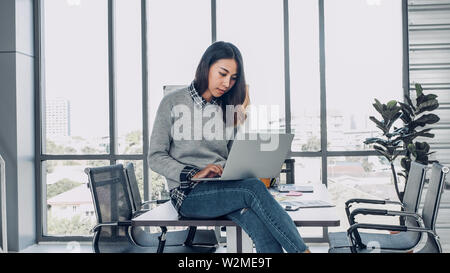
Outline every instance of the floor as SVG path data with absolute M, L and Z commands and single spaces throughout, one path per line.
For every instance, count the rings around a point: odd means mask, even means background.
M 90 242 L 84 242 L 80 243 L 76 242 L 54 242 L 50 243 L 48 242 L 33 245 L 21 251 L 21 253 L 92 253 L 92 247 Z M 328 249 L 328 243 L 307 243 L 313 253 L 327 253 Z M 221 245 L 215 253 L 226 253 L 226 247 Z

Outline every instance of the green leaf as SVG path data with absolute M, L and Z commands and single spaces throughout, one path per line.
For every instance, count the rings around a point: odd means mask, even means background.
M 406 95 L 405 94 L 405 98 L 409 106 L 415 111 L 416 111 L 416 109 L 413 103 L 412 102 L 410 97 Z
M 426 142 L 417 142 L 416 141 L 415 146 L 416 151 L 418 151 L 426 153 L 430 150 L 430 145 Z
M 386 127 L 388 131 L 389 131 L 391 127 L 395 122 L 402 114 L 400 111 L 400 107 L 398 110 L 398 112 L 394 113 L 392 117 L 390 117 Z
M 383 111 L 383 109 L 382 105 L 375 97 L 375 103 L 373 105 L 377 112 L 379 112 L 381 115 Z
M 369 119 L 371 120 L 377 125 L 381 127 L 384 127 L 384 123 L 380 121 L 376 118 L 372 116 L 370 116 Z
M 387 109 L 392 109 L 397 105 L 397 101 L 396 100 L 392 100 L 388 102 L 387 105 Z
M 432 124 L 437 123 L 440 119 L 437 115 L 433 114 L 425 114 L 427 115 L 422 115 L 421 117 L 414 121 L 412 122 L 420 126 L 424 126 L 427 124 Z
M 439 106 L 439 104 L 437 100 L 435 99 L 431 99 L 433 100 L 426 101 L 417 106 L 417 111 L 416 115 L 417 115 L 423 112 L 428 111 L 432 111 L 438 108 Z
M 421 96 L 423 93 L 423 89 L 421 85 L 422 84 L 416 83 L 415 86 L 417 97 L 417 98 Z
M 410 105 L 400 102 L 399 103 L 402 108 L 403 112 L 406 112 L 409 116 L 413 116 L 413 111 Z
M 382 148 L 382 147 L 375 144 L 374 147 L 375 150 L 382 155 L 390 162 L 392 161 L 392 157 L 391 154 L 390 154 Z
M 408 151 L 409 151 L 413 154 L 417 153 L 416 152 L 416 148 L 414 144 L 408 144 L 407 147 Z
M 376 143 L 376 140 L 380 139 L 378 138 L 365 138 L 367 139 L 363 142 L 366 144 L 371 144 Z
M 427 101 L 437 99 L 438 96 L 435 94 L 427 94 L 429 95 L 425 95 L 425 101 Z
M 423 137 L 434 138 L 435 134 L 427 133 L 433 128 L 428 128 L 426 129 L 425 129 L 414 134 L 415 136 L 416 137 L 421 136 Z

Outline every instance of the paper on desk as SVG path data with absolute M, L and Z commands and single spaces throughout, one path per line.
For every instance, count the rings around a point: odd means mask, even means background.
M 334 207 L 335 205 L 326 201 L 322 200 L 302 200 L 300 201 L 284 201 L 280 202 L 280 204 L 285 205 L 294 206 L 302 208 L 311 208 L 330 207 Z
M 290 191 L 290 192 L 285 195 L 288 196 L 302 196 L 303 195 L 302 192 L 292 191 Z
M 272 195 L 276 201 L 280 202 L 284 201 L 288 201 L 295 200 L 294 198 L 287 195 L 276 192 L 271 192 Z

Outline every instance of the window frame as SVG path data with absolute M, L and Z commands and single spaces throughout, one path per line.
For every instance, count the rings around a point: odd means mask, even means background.
M 45 97 L 45 89 L 42 83 L 45 63 L 42 54 L 44 31 L 42 21 L 43 12 L 42 11 L 42 0 L 34 1 L 34 30 L 35 28 L 34 46 L 36 54 L 35 69 L 35 149 L 36 161 L 35 159 L 36 181 L 36 233 L 38 242 L 47 241 L 90 241 L 93 235 L 85 236 L 68 236 L 44 235 L 46 230 L 47 220 L 45 184 L 45 173 L 43 169 L 43 162 L 51 160 L 108 160 L 112 166 L 119 160 L 142 160 L 145 167 L 148 163 L 147 157 L 149 146 L 148 109 L 147 49 L 146 0 L 141 0 L 141 48 L 142 70 L 142 106 L 143 152 L 140 154 L 117 154 L 116 147 L 118 138 L 117 133 L 117 125 L 115 93 L 115 74 L 114 63 L 115 59 L 114 52 L 114 21 L 115 17 L 114 0 L 107 0 L 108 12 L 108 75 L 109 89 L 108 93 L 109 113 L 109 142 L 110 148 L 108 154 L 78 154 L 74 155 L 68 154 L 61 155 L 47 154 L 43 153 L 45 146 L 45 139 L 43 139 L 43 131 L 45 119 L 44 115 Z M 149 179 L 149 172 L 148 168 L 143 168 L 144 190 L 144 196 L 150 196 Z
M 149 150 L 148 79 L 147 41 L 147 5 L 146 0 L 141 0 L 142 87 L 143 154 L 116 154 L 115 145 L 117 141 L 114 78 L 115 74 L 114 67 L 114 0 L 108 0 L 108 38 L 109 102 L 110 149 L 109 154 L 90 155 L 51 155 L 43 153 L 43 145 L 42 130 L 44 118 L 42 111 L 45 104 L 43 100 L 45 92 L 42 84 L 44 61 L 42 57 L 42 39 L 44 35 L 42 27 L 42 0 L 36 0 L 33 4 L 34 23 L 35 77 L 35 164 L 36 196 L 36 228 L 37 242 L 48 241 L 90 241 L 93 236 L 65 236 L 43 235 L 46 222 L 46 203 L 44 190 L 45 174 L 42 169 L 43 162 L 49 160 L 109 160 L 110 164 L 114 164 L 119 160 L 143 160 L 144 192 L 145 197 L 152 196 L 149 181 L 149 173 L 147 155 Z M 327 151 L 326 85 L 325 68 L 326 62 L 325 41 L 324 0 L 316 0 L 319 7 L 319 22 L 320 98 L 320 123 L 321 151 L 304 151 L 290 152 L 288 158 L 315 157 L 321 158 L 321 173 L 322 183 L 326 185 L 328 177 L 327 168 L 328 157 L 358 156 L 379 156 L 375 151 Z M 286 133 L 291 133 L 291 119 L 289 45 L 289 0 L 283 0 L 284 68 Z M 407 0 L 402 0 L 403 60 L 403 94 L 409 95 L 409 53 L 407 15 Z M 216 0 L 211 0 L 211 43 L 215 42 L 217 37 Z M 306 242 L 327 242 L 327 228 L 323 228 L 323 238 L 306 238 Z

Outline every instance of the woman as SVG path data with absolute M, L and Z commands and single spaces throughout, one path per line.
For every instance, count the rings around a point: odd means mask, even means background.
M 242 113 L 238 111 L 231 115 L 227 111 L 230 106 L 239 108 L 242 104 L 248 103 L 242 57 L 239 51 L 233 44 L 224 42 L 214 42 L 204 53 L 197 68 L 195 78 L 189 87 L 174 91 L 165 96 L 159 106 L 151 137 L 149 161 L 152 170 L 166 177 L 170 191 L 171 201 L 180 214 L 185 217 L 196 218 L 213 218 L 224 216 L 232 220 L 244 229 L 254 242 L 258 253 L 283 253 L 283 248 L 288 252 L 309 252 L 291 218 L 271 195 L 263 183 L 256 178 L 234 181 L 210 182 L 193 182 L 190 178 L 207 178 L 221 175 L 232 143 L 228 133 L 230 128 L 235 135 Z M 210 116 L 204 112 L 215 113 L 212 124 Z

